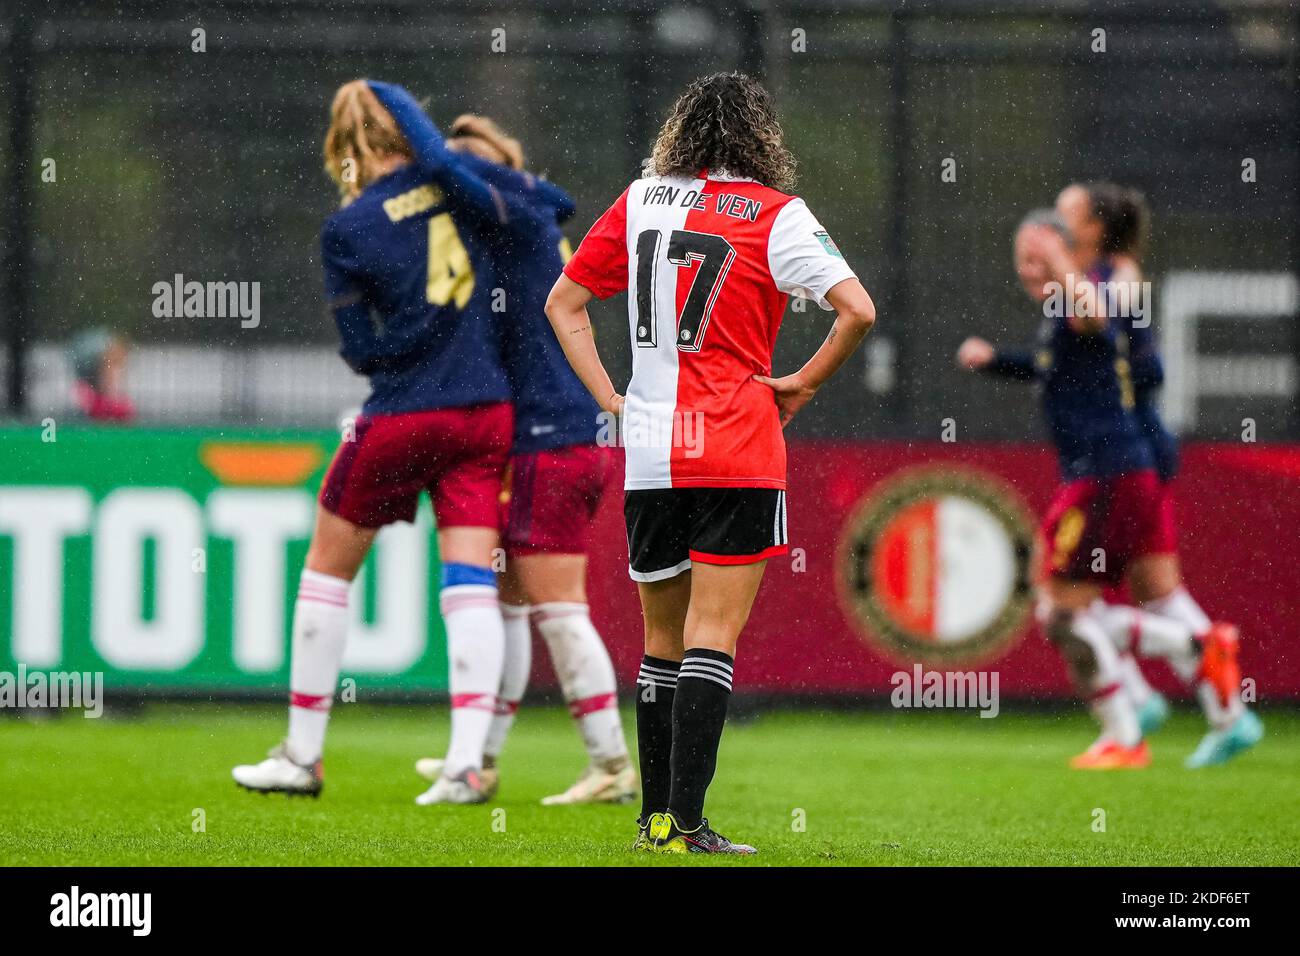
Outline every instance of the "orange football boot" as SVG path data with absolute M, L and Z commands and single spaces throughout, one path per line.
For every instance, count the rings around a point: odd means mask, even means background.
M 1071 759 L 1070 767 L 1074 769 L 1091 770 L 1135 769 L 1145 768 L 1150 765 L 1151 755 L 1147 742 L 1143 740 L 1133 747 L 1125 747 L 1112 739 L 1100 739 L 1084 752 Z
M 1239 633 L 1236 626 L 1225 622 L 1215 622 L 1202 638 L 1202 654 L 1199 677 L 1213 687 L 1222 704 L 1227 708 L 1240 693 L 1241 675 L 1238 659 Z

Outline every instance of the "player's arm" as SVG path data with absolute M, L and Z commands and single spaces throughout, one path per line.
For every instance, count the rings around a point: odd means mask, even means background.
M 1032 228 L 1032 240 L 1038 253 L 1046 264 L 1053 279 L 1061 288 L 1070 290 L 1073 298 L 1073 315 L 1070 320 L 1070 328 L 1081 334 L 1094 334 L 1106 326 L 1106 318 L 1097 286 L 1084 275 L 1076 273 L 1076 265 L 1063 236 L 1049 226 L 1043 225 Z
M 327 221 L 321 235 L 322 262 L 327 306 L 338 330 L 341 342 L 340 354 L 348 365 L 359 374 L 370 374 L 375 370 L 380 349 L 363 291 L 354 273 L 354 257 L 343 233 L 332 221 Z
M 378 369 L 380 363 L 371 326 L 369 310 L 365 304 L 357 301 L 331 302 L 329 307 L 341 340 L 340 355 L 353 371 L 362 375 L 370 375 Z
M 490 185 L 502 190 L 518 193 L 537 203 L 551 207 L 558 222 L 563 222 L 572 217 L 576 209 L 576 204 L 566 191 L 552 183 L 527 172 L 517 171 L 511 168 L 468 153 L 457 154 L 467 169 Z
M 1148 316 L 1144 316 L 1141 325 L 1134 321 L 1134 316 L 1127 316 L 1123 319 L 1128 339 L 1128 354 L 1133 385 L 1140 391 L 1160 387 L 1164 380 L 1164 370 L 1153 328 Z M 1150 308 L 1150 303 L 1144 303 L 1146 308 Z
M 418 168 L 445 191 L 450 202 L 460 209 L 487 221 L 504 225 L 527 214 L 526 203 L 487 183 L 467 167 L 462 156 L 448 149 L 442 135 L 416 99 L 401 86 L 375 81 L 367 81 L 370 88 L 385 109 L 389 111 L 398 127 L 410 145 Z
M 813 356 L 794 374 L 778 378 L 756 375 L 755 380 L 772 388 L 775 394 L 783 428 L 855 351 L 874 324 L 876 316 L 875 305 L 857 278 L 845 278 L 823 295 L 837 314 L 828 336 Z
M 624 398 L 617 391 L 597 351 L 587 306 L 594 297 L 592 291 L 562 273 L 548 296 L 545 310 L 557 338 L 574 372 L 605 411 L 616 415 L 622 412 Z
M 605 299 L 627 289 L 629 259 L 626 240 L 627 222 L 626 206 L 628 193 L 626 189 L 592 226 L 551 290 L 545 308 L 555 334 L 575 373 L 606 413 L 621 414 L 624 399 L 614 387 L 597 351 L 587 306 L 593 298 Z
M 377 333 L 372 317 L 372 307 L 367 297 L 358 258 L 349 239 L 334 221 L 328 221 L 322 231 L 321 244 L 327 307 L 339 333 L 341 358 L 358 374 L 371 375 L 381 370 L 399 367 L 408 360 L 417 343 L 389 338 Z
M 876 316 L 874 303 L 827 232 L 801 199 L 795 197 L 779 210 L 769 232 L 767 254 L 769 272 L 779 292 L 813 300 L 824 310 L 834 310 L 837 314 L 831 329 L 822 345 L 797 373 L 779 378 L 757 375 L 754 380 L 773 388 L 782 426 L 786 425 L 851 355 L 874 324 Z
M 958 364 L 964 368 L 1022 381 L 1031 381 L 1037 378 L 1038 370 L 1034 353 L 1025 349 L 999 349 L 980 337 L 970 337 L 963 342 L 957 353 Z
M 1074 314 L 1070 321 L 1071 329 L 1082 334 L 1094 334 L 1105 328 L 1113 316 L 1109 314 L 1099 286 L 1085 275 L 1077 274 L 1074 260 L 1061 234 L 1046 226 L 1036 227 L 1034 240 L 1054 279 L 1063 288 L 1071 290 L 1074 302 Z M 1117 285 L 1127 285 L 1134 289 L 1141 280 L 1140 270 L 1131 259 L 1124 257 L 1118 263 L 1108 282 Z
M 546 180 L 534 178 L 534 184 L 535 195 L 554 209 L 557 222 L 563 223 L 573 216 L 576 211 L 576 203 L 565 190 Z

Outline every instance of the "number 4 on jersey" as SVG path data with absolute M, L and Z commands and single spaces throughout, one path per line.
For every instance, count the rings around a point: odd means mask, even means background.
M 674 316 L 676 347 L 682 351 L 699 351 L 704 339 L 712 309 L 735 256 L 735 250 L 725 238 L 711 234 L 674 229 L 669 236 L 665 259 L 677 268 L 699 265 L 679 315 Z M 659 256 L 663 237 L 659 230 L 648 229 L 640 233 L 637 240 L 636 343 L 638 347 L 657 347 L 656 285 L 659 278 Z M 676 271 L 668 274 L 675 287 Z
M 454 300 L 457 309 L 464 309 L 472 296 L 475 285 L 475 276 L 469 254 L 462 242 L 451 215 L 445 212 L 430 218 L 428 222 L 428 256 L 426 290 L 426 301 L 439 306 L 446 306 Z

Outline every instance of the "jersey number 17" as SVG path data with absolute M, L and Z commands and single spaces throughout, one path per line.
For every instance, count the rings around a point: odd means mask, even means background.
M 712 310 L 735 256 L 734 247 L 722 236 L 685 230 L 673 230 L 669 236 L 664 257 L 674 268 L 660 276 L 660 251 L 663 244 L 663 232 L 648 228 L 637 237 L 636 346 L 644 348 L 658 347 L 658 317 L 656 313 L 656 284 L 662 278 L 676 286 L 677 268 L 699 265 L 679 314 L 673 316 L 676 346 L 681 351 L 698 352 L 703 344 Z

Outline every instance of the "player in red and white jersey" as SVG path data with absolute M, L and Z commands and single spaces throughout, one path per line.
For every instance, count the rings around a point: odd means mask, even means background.
M 674 104 L 643 173 L 595 223 L 552 290 L 546 309 L 571 365 L 606 412 L 620 415 L 620 439 L 626 450 L 625 508 L 632 578 L 638 582 L 645 623 L 645 656 L 638 681 L 637 720 L 644 797 L 636 846 L 676 852 L 755 852 L 716 834 L 702 815 L 705 793 L 712 778 L 731 685 L 736 644 L 758 590 L 767 558 L 786 552 L 786 456 L 782 429 L 853 352 L 875 320 L 874 305 L 831 239 L 801 199 L 787 193 L 794 169 L 766 89 L 743 74 L 715 74 L 695 81 Z M 825 342 L 797 374 L 771 378 L 772 354 L 789 295 L 803 296 L 839 313 Z M 595 349 L 586 305 L 627 290 L 634 369 L 625 398 L 615 389 Z
M 785 489 L 785 449 L 771 387 L 753 376 L 769 373 L 772 353 L 789 294 L 815 299 L 826 307 L 825 291 L 855 275 L 803 200 L 724 169 L 707 168 L 695 176 L 650 176 L 633 183 L 595 224 L 564 273 L 599 299 L 627 289 L 634 354 L 634 372 L 622 411 L 622 438 L 627 450 L 626 490 L 704 487 Z

